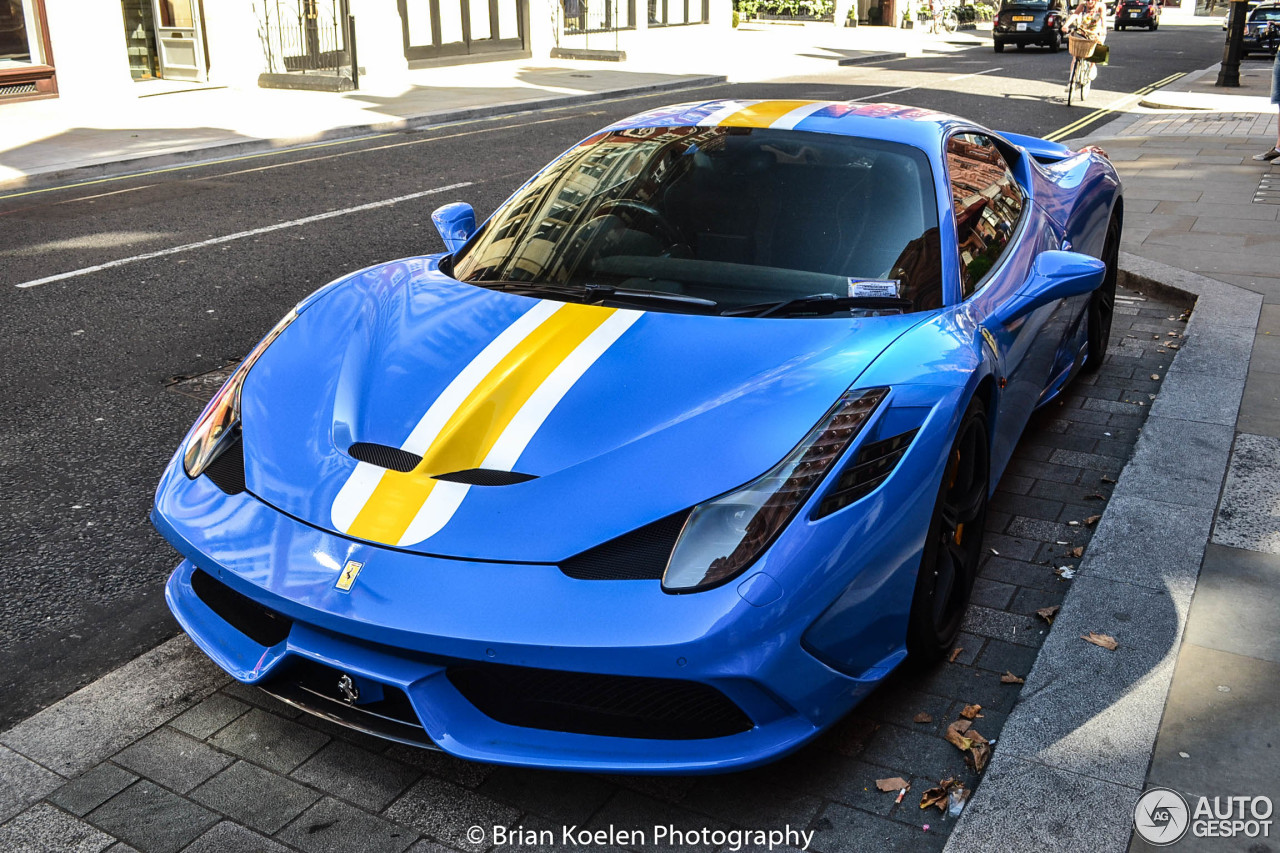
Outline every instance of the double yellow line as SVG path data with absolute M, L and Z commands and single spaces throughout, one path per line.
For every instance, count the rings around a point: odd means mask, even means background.
M 1058 141 L 1072 137 L 1084 128 L 1111 114 L 1119 111 L 1133 102 L 1167 85 L 1184 76 L 1186 72 L 1179 72 L 1143 87 L 1105 108 L 1099 109 L 1042 138 L 1051 141 Z

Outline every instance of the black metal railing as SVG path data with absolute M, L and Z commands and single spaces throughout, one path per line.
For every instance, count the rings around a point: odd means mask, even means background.
M 567 0 L 564 4 L 564 34 L 569 35 L 584 33 L 602 33 L 634 28 L 634 0 Z
M 264 0 L 262 30 L 264 47 L 269 73 L 302 72 L 318 72 L 335 73 L 346 70 L 354 72 L 350 29 L 351 25 L 347 0 Z

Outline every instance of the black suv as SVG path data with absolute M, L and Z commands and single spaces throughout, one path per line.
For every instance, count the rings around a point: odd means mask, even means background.
M 1062 28 L 1066 15 L 1062 0 L 1007 0 L 1001 6 L 993 25 L 994 50 L 1002 53 L 1006 44 L 1015 44 L 1020 50 L 1029 44 L 1046 46 L 1052 51 L 1059 51 L 1064 39 Z
M 1123 30 L 1129 27 L 1143 27 L 1154 32 L 1158 27 L 1161 8 L 1159 0 L 1123 0 L 1119 5 L 1116 12 L 1114 27 L 1118 30 Z

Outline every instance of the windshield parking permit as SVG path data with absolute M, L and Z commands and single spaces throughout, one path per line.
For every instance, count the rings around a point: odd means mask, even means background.
M 891 280 L 879 279 L 861 279 L 850 277 L 848 281 L 848 296 L 858 298 L 899 298 L 900 292 L 900 281 L 896 279 Z

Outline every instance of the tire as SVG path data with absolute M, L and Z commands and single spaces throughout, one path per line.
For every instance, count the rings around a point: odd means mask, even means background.
M 1102 367 L 1107 350 L 1114 312 L 1116 286 L 1118 277 L 1118 255 L 1121 233 L 1120 222 L 1113 216 L 1108 226 L 1102 259 L 1107 267 L 1103 283 L 1092 296 L 1087 311 L 1088 336 L 1086 361 L 1081 370 L 1085 373 L 1095 373 Z
M 1115 29 L 1122 31 L 1126 29 L 1126 27 L 1122 25 L 1116 25 Z
M 1002 40 L 996 40 L 993 42 L 994 52 L 999 53 L 1004 53 L 1005 44 Z
M 1049 51 L 1055 53 L 1060 52 L 1062 41 L 1061 34 L 1055 32 L 1048 44 Z
M 983 535 L 990 484 L 989 434 L 985 406 L 976 396 L 969 404 L 947 458 L 947 466 L 931 518 L 916 584 L 908 623 L 907 644 L 909 659 L 916 664 L 929 664 L 941 659 L 951 648 L 959 631 L 968 605 L 982 552 Z
M 1026 44 L 1022 42 L 1018 42 L 1016 46 L 1018 51 L 1022 51 L 1026 49 Z

